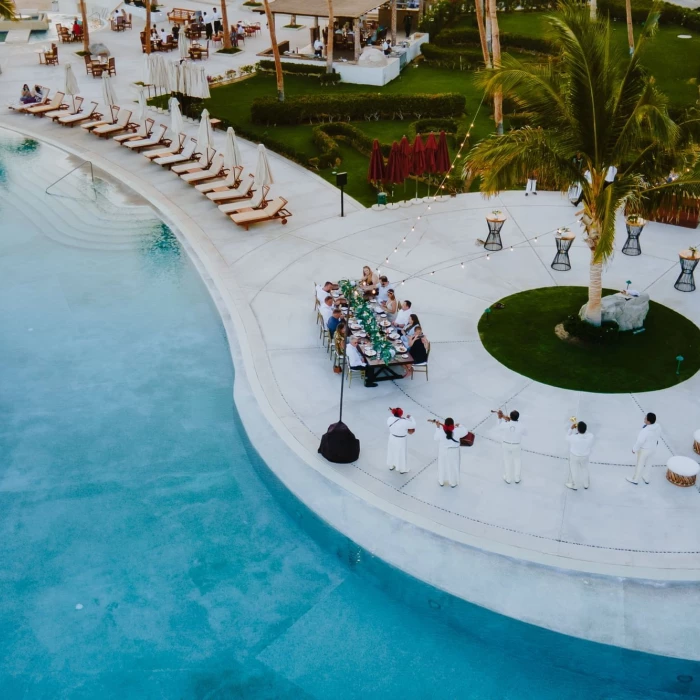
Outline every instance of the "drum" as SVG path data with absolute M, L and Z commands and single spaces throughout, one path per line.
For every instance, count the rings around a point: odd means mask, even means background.
M 668 459 L 666 477 L 669 482 L 680 487 L 688 487 L 693 486 L 696 482 L 697 475 L 700 470 L 700 465 L 691 458 L 680 456 L 675 456 Z
M 700 430 L 696 430 L 693 437 L 694 442 L 693 443 L 693 448 L 695 453 L 700 454 Z

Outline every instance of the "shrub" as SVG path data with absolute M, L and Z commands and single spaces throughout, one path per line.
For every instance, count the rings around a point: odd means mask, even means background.
M 285 125 L 319 122 L 375 120 L 383 119 L 392 120 L 410 118 L 458 116 L 464 111 L 465 97 L 460 94 L 451 93 L 434 95 L 426 94 L 406 95 L 402 94 L 357 93 L 345 95 L 306 95 L 298 97 L 288 98 L 282 104 L 272 97 L 262 97 L 254 99 L 251 106 L 251 119 L 254 124 Z
M 547 39 L 515 33 L 501 32 L 501 43 L 503 51 L 512 48 L 546 54 L 554 54 L 554 47 Z M 480 38 L 478 28 L 444 29 L 432 43 L 441 47 L 480 46 Z
M 425 13 L 418 27 L 420 31 L 429 33 L 433 39 L 444 29 L 455 23 L 463 13 L 463 5 L 456 3 L 451 0 L 440 0 L 432 3 Z
M 315 146 L 319 149 L 320 153 L 318 160 L 320 168 L 330 167 L 340 160 L 340 151 L 337 141 L 325 132 L 322 127 L 318 127 L 313 130 L 313 141 Z
M 682 7 L 662 1 L 660 24 L 675 24 L 687 27 L 696 31 L 700 31 L 700 11 Z M 601 17 L 607 15 L 611 18 L 619 21 L 626 22 L 626 9 L 624 0 L 600 0 L 598 4 L 598 12 Z M 652 3 L 648 0 L 639 0 L 632 6 L 632 16 L 633 22 L 640 24 L 646 20 Z
M 313 75 L 321 75 L 326 74 L 326 65 L 321 65 L 301 64 L 282 61 L 282 72 L 288 74 Z M 275 72 L 275 65 L 273 60 L 264 59 L 259 62 L 259 70 L 266 72 Z
M 460 70 L 471 70 L 484 65 L 481 51 L 477 48 L 459 47 L 446 47 L 440 46 L 430 43 L 421 44 L 421 51 L 426 61 L 435 66 L 450 68 L 457 68 Z
M 321 85 L 335 85 L 340 82 L 341 78 L 340 74 L 335 71 L 331 73 L 325 73 L 319 76 L 319 81 Z
M 424 135 L 432 132 L 438 132 L 443 130 L 448 134 L 456 134 L 458 130 L 458 124 L 457 120 L 449 118 L 427 118 L 414 121 L 409 126 L 409 132 L 407 135 L 413 140 L 418 133 Z
M 594 345 L 608 345 L 616 342 L 619 337 L 619 332 L 618 325 L 613 322 L 608 322 L 604 323 L 600 326 L 595 326 L 580 319 L 578 315 L 574 314 L 567 317 L 563 323 L 564 330 L 572 337 L 580 341 L 585 344 Z

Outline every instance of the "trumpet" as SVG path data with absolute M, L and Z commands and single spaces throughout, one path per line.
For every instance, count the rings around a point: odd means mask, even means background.
M 491 413 L 496 413 L 498 418 L 501 419 L 505 420 L 506 422 L 510 422 L 511 418 L 507 415 L 504 414 L 501 409 L 497 409 L 499 410 L 491 410 Z
M 572 425 L 571 426 L 572 429 L 577 429 L 578 425 L 578 421 L 576 417 L 577 416 L 571 416 L 570 419 L 569 419 Z

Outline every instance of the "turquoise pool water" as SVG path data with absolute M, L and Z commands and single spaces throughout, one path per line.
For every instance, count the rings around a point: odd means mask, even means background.
M 45 195 L 44 188 L 78 163 L 56 150 L 0 131 L 0 642 L 0 698 L 334 698 L 615 699 L 683 697 L 700 694 L 700 664 L 638 654 L 557 635 L 480 609 L 405 577 L 322 524 L 278 485 L 246 439 L 232 400 L 233 373 L 224 328 L 203 284 L 173 235 L 142 203 L 102 182 L 95 190 L 80 170 Z

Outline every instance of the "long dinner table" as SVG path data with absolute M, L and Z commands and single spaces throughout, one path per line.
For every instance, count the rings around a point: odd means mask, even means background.
M 386 312 L 377 301 L 365 301 L 371 309 L 378 334 L 381 340 L 389 342 L 392 350 L 392 357 L 386 361 L 380 357 L 378 352 L 373 346 L 370 334 L 372 323 L 363 321 L 355 315 L 355 307 L 352 296 L 344 297 L 341 290 L 335 290 L 331 293 L 336 304 L 340 305 L 348 325 L 348 339 L 352 336 L 358 336 L 360 349 L 369 365 L 373 367 L 376 381 L 388 381 L 403 378 L 404 374 L 395 370 L 414 364 L 414 361 L 407 347 L 401 342 L 401 332 L 393 326 Z

